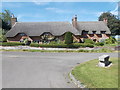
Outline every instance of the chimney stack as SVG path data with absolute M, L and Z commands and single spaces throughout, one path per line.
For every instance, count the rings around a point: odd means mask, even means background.
M 72 19 L 72 23 L 73 27 L 77 28 L 77 15 L 75 15 Z
M 16 23 L 14 22 L 17 22 L 17 18 L 13 15 L 15 14 L 12 14 L 11 19 L 11 24 L 12 26 Z
M 107 18 L 103 18 L 103 20 L 107 26 L 108 20 L 107 22 Z

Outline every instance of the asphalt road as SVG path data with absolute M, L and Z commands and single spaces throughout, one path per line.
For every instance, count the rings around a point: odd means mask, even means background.
M 90 60 L 98 58 L 101 55 L 106 54 L 111 56 L 112 57 L 118 57 L 118 54 L 116 53 L 58 53 L 34 52 L 12 52 L 8 51 L 10 52 L 3 52 L 2 55 L 2 88 L 75 88 L 76 86 L 72 83 L 68 77 L 68 74 L 74 66 L 80 63 Z

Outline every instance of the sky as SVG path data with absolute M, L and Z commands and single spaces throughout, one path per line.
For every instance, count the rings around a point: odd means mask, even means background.
M 2 5 L 2 12 L 6 9 L 11 11 L 17 18 L 19 22 L 41 22 L 58 21 L 67 21 L 71 22 L 73 16 L 76 15 L 77 15 L 78 19 L 78 21 L 97 21 L 99 16 L 101 15 L 101 13 L 109 11 L 114 14 L 117 15 L 118 13 L 118 3 L 116 2 L 39 2 L 33 1 L 35 2 L 3 2 Z

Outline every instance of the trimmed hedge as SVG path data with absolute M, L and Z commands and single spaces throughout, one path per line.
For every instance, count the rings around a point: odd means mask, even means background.
M 98 42 L 94 44 L 97 46 L 103 46 L 105 44 L 102 42 Z
M 91 48 L 95 46 L 91 44 L 89 44 L 78 43 L 72 44 L 68 44 L 70 45 L 64 44 L 37 44 L 33 43 L 29 46 L 36 47 L 44 47 L 57 48 L 73 48 L 86 47 L 91 47 Z
M 51 48 L 73 48 L 86 47 L 91 47 L 91 48 L 95 46 L 92 44 L 80 43 L 68 44 L 70 45 L 64 44 L 43 44 L 31 43 L 30 46 L 33 47 L 44 47 L 48 48 L 46 47 Z M 1 46 L 20 46 L 21 45 L 22 46 L 26 44 L 19 42 L 2 42 L 4 43 L 0 43 Z
M 24 43 L 18 42 L 2 42 L 4 43 L 0 43 L 1 46 L 15 46 L 24 45 Z

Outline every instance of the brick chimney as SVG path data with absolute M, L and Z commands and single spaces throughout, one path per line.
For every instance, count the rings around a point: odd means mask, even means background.
M 77 15 L 75 15 L 72 19 L 72 23 L 73 27 L 77 28 Z
M 107 26 L 108 20 L 107 22 L 107 18 L 103 18 L 103 20 Z
M 16 23 L 14 22 L 17 22 L 17 18 L 13 15 L 15 14 L 12 14 L 11 19 L 11 24 L 12 26 Z

